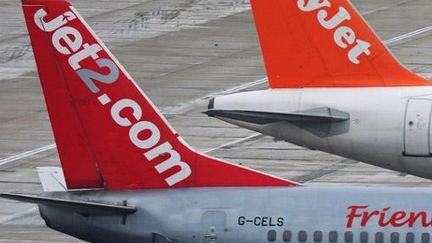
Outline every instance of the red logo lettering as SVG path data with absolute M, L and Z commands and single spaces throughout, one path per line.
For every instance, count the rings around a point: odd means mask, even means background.
M 411 228 L 415 226 L 420 226 L 425 228 L 432 227 L 432 219 L 426 211 L 413 212 L 409 212 L 405 210 L 390 210 L 393 208 L 389 207 L 378 209 L 371 209 L 366 205 L 354 205 L 348 207 L 347 221 L 346 226 L 348 228 L 353 228 L 355 224 L 361 227 L 366 227 L 372 223 L 376 223 L 380 227 L 387 227 L 389 226 L 397 228 L 407 226 Z

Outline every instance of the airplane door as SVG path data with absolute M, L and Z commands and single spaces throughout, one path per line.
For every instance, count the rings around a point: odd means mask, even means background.
M 420 99 L 412 99 L 408 101 L 405 121 L 404 136 L 405 150 L 404 155 L 409 156 L 422 156 L 426 157 L 431 155 L 430 146 L 430 126 L 431 118 L 432 100 Z
M 226 216 L 225 212 L 217 211 L 208 211 L 203 214 L 202 221 L 202 243 L 225 243 L 225 236 L 226 220 Z

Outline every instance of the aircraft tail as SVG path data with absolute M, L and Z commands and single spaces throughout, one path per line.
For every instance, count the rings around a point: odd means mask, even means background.
M 191 149 L 173 129 L 102 42 L 98 38 L 67 0 L 23 0 L 23 7 L 39 74 L 66 182 L 68 189 L 85 189 L 94 188 L 117 189 L 132 189 L 186 187 L 246 186 L 293 186 L 297 183 L 288 181 L 206 156 Z
M 348 0 L 251 0 L 255 20 L 271 88 L 337 87 L 417 86 L 432 85 L 430 81 L 424 79 L 402 66 L 394 57 Z

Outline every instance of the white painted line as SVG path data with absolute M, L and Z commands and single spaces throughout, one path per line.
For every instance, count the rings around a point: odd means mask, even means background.
M 432 73 L 416 73 L 419 75 L 427 79 L 432 79 Z
M 413 37 L 424 33 L 428 32 L 432 30 L 432 26 L 428 26 L 405 34 L 400 36 L 395 37 L 388 40 L 384 41 L 384 44 L 388 45 L 397 42 Z
M 179 113 L 183 113 L 191 109 L 197 105 L 207 101 L 212 98 L 214 97 L 231 94 L 238 92 L 266 83 L 268 80 L 267 78 L 263 78 L 258 80 L 240 85 L 229 89 L 209 94 L 205 96 L 186 102 L 176 106 L 172 106 L 166 107 L 161 109 L 161 113 L 162 113 L 166 115 L 174 115 Z
M 161 109 L 161 113 L 166 114 L 174 114 L 189 109 L 195 105 L 204 102 L 213 97 L 221 95 L 226 95 L 245 90 L 252 87 L 266 83 L 268 80 L 267 78 L 263 78 L 258 80 L 244 84 L 222 91 L 210 94 L 205 96 L 182 104 L 178 106 L 168 107 Z M 49 144 L 49 145 L 29 151 L 25 152 L 0 160 L 0 166 L 9 163 L 35 155 L 55 148 L 57 146 L 54 144 Z M 427 26 L 429 27 L 422 28 L 384 41 L 385 44 L 392 44 L 427 32 L 432 31 L 432 26 Z M 220 147 L 206 151 L 205 153 L 207 153 L 227 146 L 222 145 Z
M 383 7 L 372 10 L 367 11 L 363 12 L 362 13 L 363 16 L 369 15 L 379 11 L 383 11 L 390 8 L 388 5 L 387 7 Z
M 30 208 L 26 210 L 19 213 L 18 213 L 11 215 L 0 218 L 0 224 L 4 224 L 11 221 L 27 216 L 29 216 L 33 215 L 38 212 L 38 207 L 33 206 L 33 207 Z
M 242 91 L 265 83 L 268 82 L 268 77 L 264 78 L 251 82 L 240 85 L 227 90 L 219 92 L 214 94 L 208 95 L 209 98 L 216 97 L 214 96 L 226 95 Z
M 33 150 L 28 151 L 3 159 L 0 160 L 0 166 L 3 165 L 32 156 L 40 153 L 54 149 L 57 146 L 54 144 L 50 144 Z
M 207 154 L 214 151 L 224 148 L 227 148 L 240 143 L 256 138 L 260 136 L 262 136 L 263 135 L 259 133 L 255 133 L 251 135 L 244 138 L 238 139 L 234 141 L 232 141 L 214 148 L 204 151 L 201 153 Z

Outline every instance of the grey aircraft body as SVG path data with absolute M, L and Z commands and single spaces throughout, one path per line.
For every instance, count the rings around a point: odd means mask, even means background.
M 0 194 L 4 198 L 38 204 L 42 218 L 50 228 L 89 242 L 137 242 L 160 243 L 164 242 L 203 243 L 318 242 L 387 242 L 430 243 L 432 220 L 432 191 L 427 189 L 409 189 L 309 187 L 200 154 L 189 147 L 167 122 L 101 41 L 96 36 L 73 7 L 65 0 L 23 0 L 23 7 L 41 82 L 61 162 L 63 168 L 39 168 L 38 172 L 45 192 L 39 195 Z
M 432 200 L 432 191 L 427 189 L 394 189 L 353 187 L 339 188 L 328 187 L 258 188 L 206 188 L 162 190 L 60 192 L 44 193 L 43 197 L 62 199 L 79 202 L 105 202 L 129 205 L 136 212 L 122 212 L 118 211 L 93 213 L 91 207 L 87 209 L 51 205 L 47 204 L 40 206 L 40 211 L 48 226 L 54 229 L 90 242 L 170 242 L 211 243 L 233 242 L 238 243 L 263 242 L 416 242 L 426 243 L 431 241 L 432 208 L 429 202 Z

